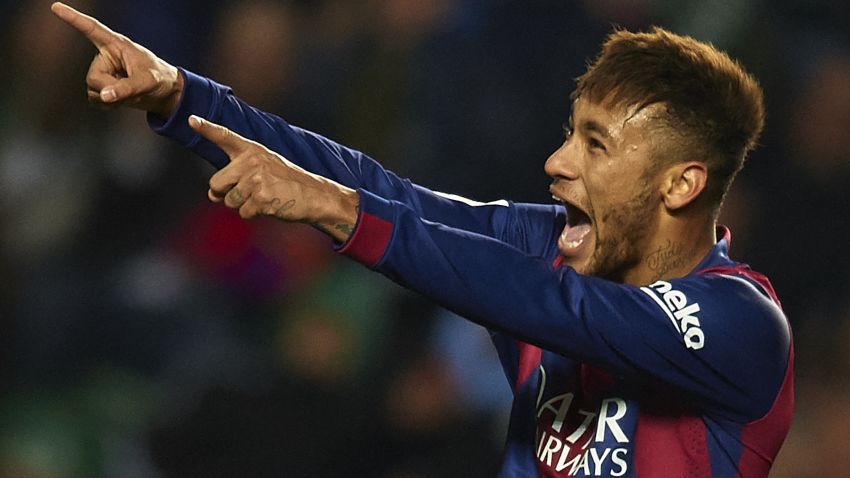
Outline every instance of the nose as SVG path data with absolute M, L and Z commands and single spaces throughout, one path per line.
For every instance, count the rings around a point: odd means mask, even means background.
M 576 179 L 578 176 L 578 171 L 575 159 L 575 154 L 572 150 L 571 141 L 567 140 L 555 151 L 549 157 L 545 163 L 544 170 L 548 176 L 553 178 Z

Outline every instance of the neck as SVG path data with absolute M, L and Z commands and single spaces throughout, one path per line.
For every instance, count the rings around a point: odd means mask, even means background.
M 667 280 L 685 276 L 694 269 L 716 243 L 715 222 L 710 220 L 704 220 L 696 221 L 690 218 L 684 218 L 669 216 L 661 220 L 656 234 L 651 235 L 641 262 L 624 276 L 624 282 L 634 285 L 645 285 L 660 280 Z

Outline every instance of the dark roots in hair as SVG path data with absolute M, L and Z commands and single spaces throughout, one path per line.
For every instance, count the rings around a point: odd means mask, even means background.
M 661 121 L 677 134 L 668 135 L 679 144 L 671 151 L 678 151 L 671 160 L 702 160 L 708 165 L 709 177 L 706 193 L 717 211 L 733 179 L 742 166 L 747 155 L 756 145 L 764 125 L 763 91 L 755 79 L 725 53 L 708 44 L 655 27 L 649 32 L 635 33 L 623 30 L 613 31 L 603 44 L 601 53 L 578 80 L 573 96 L 612 106 L 646 106 L 656 103 L 664 103 L 667 114 Z

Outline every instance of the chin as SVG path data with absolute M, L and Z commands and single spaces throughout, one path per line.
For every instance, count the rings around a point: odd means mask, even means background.
M 638 262 L 621 257 L 621 254 L 609 254 L 605 257 L 595 253 L 588 257 L 581 258 L 562 255 L 563 259 L 563 264 L 572 268 L 581 275 L 592 276 L 617 282 L 623 282 L 626 272 Z

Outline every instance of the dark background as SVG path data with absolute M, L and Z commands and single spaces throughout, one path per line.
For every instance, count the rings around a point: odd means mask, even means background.
M 305 226 L 249 221 L 206 201 L 206 182 L 214 170 L 202 160 L 148 131 L 141 112 L 103 112 L 86 104 L 84 76 L 95 49 L 52 15 L 47 1 L 0 2 L 0 80 L 0 477 L 331 476 L 417 477 L 492 476 L 499 462 L 510 393 L 484 332 L 330 252 L 329 241 Z M 797 410 L 791 434 L 774 468 L 773 477 L 850 476 L 850 351 L 850 267 L 850 39 L 848 2 L 788 0 L 625 0 L 339 0 L 276 2 L 272 1 L 70 1 L 172 62 L 229 84 L 248 102 L 371 154 L 392 170 L 430 187 L 483 200 L 549 201 L 542 162 L 561 143 L 573 82 L 613 24 L 636 29 L 659 25 L 712 42 L 741 60 L 763 82 L 769 115 L 766 133 L 732 190 L 722 218 L 733 230 L 732 255 L 771 277 L 793 325 L 797 350 Z

